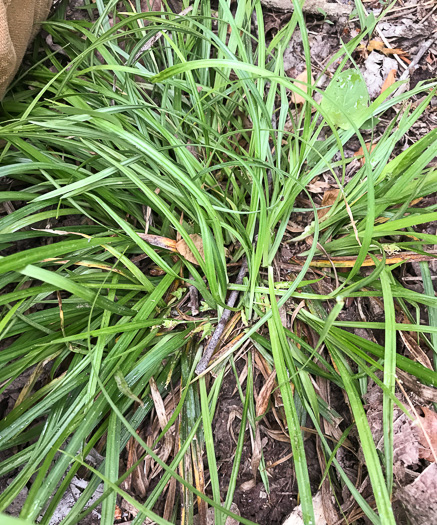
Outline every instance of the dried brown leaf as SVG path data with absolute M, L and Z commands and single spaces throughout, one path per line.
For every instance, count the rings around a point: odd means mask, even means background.
M 338 189 L 330 189 L 325 192 L 323 197 L 321 206 L 326 208 L 320 209 L 317 212 L 319 220 L 321 220 L 329 211 L 330 207 L 334 204 L 337 199 L 340 190 Z
M 177 244 L 175 240 L 160 236 L 148 234 L 138 233 L 138 236 L 153 246 L 154 246 L 175 252 L 177 251 L 176 244 Z
M 423 384 L 418 382 L 416 378 L 399 369 L 398 368 L 396 372 L 398 377 L 402 382 L 406 388 L 422 399 L 426 403 L 437 403 L 437 389 Z
M 272 391 L 275 385 L 276 371 L 274 370 L 270 375 L 261 390 L 256 401 L 256 417 L 260 417 L 266 412 Z
M 231 436 L 232 439 L 237 446 L 237 440 L 235 437 L 233 429 L 233 422 L 234 422 L 236 418 L 242 419 L 242 409 L 237 407 L 233 405 L 229 408 L 231 409 L 229 413 L 227 424 L 227 430 Z
M 406 466 L 416 466 L 419 462 L 419 452 L 418 433 L 412 420 L 407 416 L 404 413 L 400 414 L 396 412 L 393 428 L 393 448 L 394 466 L 398 479 L 401 479 L 406 473 Z
M 359 161 L 361 166 L 363 166 L 365 162 L 365 158 L 363 157 L 364 153 L 363 147 L 360 147 L 359 150 L 354 153 L 354 157 L 362 157 Z M 372 144 L 370 143 L 366 143 L 366 147 L 368 152 L 370 153 L 374 150 L 377 145 L 377 142 L 376 142 Z
M 295 233 L 300 233 L 304 231 L 305 229 L 303 226 L 295 222 L 291 221 L 289 221 L 286 227 L 287 231 L 289 231 Z
M 384 42 L 377 40 L 371 40 L 367 46 L 367 50 L 370 52 L 375 50 L 378 51 L 383 51 L 381 50 L 385 48 L 385 46 Z
M 56 235 L 77 235 L 81 236 L 85 238 L 90 238 L 90 236 L 82 233 L 69 231 L 57 230 L 48 228 L 40 229 L 36 228 L 32 228 L 33 231 L 38 231 L 48 233 L 52 233 Z
M 130 514 L 134 517 L 138 514 L 139 510 L 126 500 L 124 499 L 123 498 L 120 504 L 121 508 Z
M 27 380 L 16 401 L 13 408 L 15 409 L 17 407 L 29 396 L 32 389 L 34 385 L 39 378 L 42 374 L 45 364 L 48 362 L 46 361 L 39 363 L 35 368 Z
M 194 264 L 198 264 L 197 260 L 185 241 L 182 239 L 176 243 L 176 249 L 179 253 L 181 255 L 188 261 Z M 197 234 L 190 234 L 189 236 L 203 259 L 204 259 L 204 253 L 203 242 L 201 236 Z
M 331 488 L 331 482 L 328 477 L 325 476 L 320 489 L 321 491 L 321 495 L 323 511 L 327 524 L 328 525 L 333 525 L 338 523 L 341 519 L 332 489 Z M 327 464 L 326 456 L 319 436 L 317 436 L 316 445 L 317 455 L 321 471 L 324 472 L 326 468 Z
M 152 398 L 154 403 L 161 430 L 163 430 L 167 424 L 168 420 L 163 400 L 153 377 L 149 381 L 149 386 L 150 384 Z
M 248 491 L 255 487 L 256 483 L 256 482 L 253 478 L 248 481 L 242 483 L 239 487 L 240 490 L 244 492 Z
M 144 461 L 144 470 L 146 478 L 150 481 L 152 477 L 151 473 L 154 467 L 155 463 L 155 462 L 150 455 L 147 455 Z M 157 430 L 153 435 L 148 435 L 146 438 L 146 443 L 149 448 L 153 447 L 154 438 L 156 438 L 158 434 Z
M 127 464 L 127 470 L 129 470 L 136 461 L 136 442 L 134 438 L 135 437 L 131 437 L 127 443 L 126 448 L 128 453 Z M 132 481 L 132 473 L 130 473 L 126 479 L 122 483 L 122 488 L 126 491 L 131 491 Z
M 251 466 L 253 478 L 256 483 L 256 478 L 258 469 L 262 455 L 263 446 L 263 442 L 261 438 L 259 425 L 256 425 L 255 434 L 251 439 L 252 443 L 252 449 Z
M 132 490 L 142 498 L 146 496 L 149 483 L 144 472 L 143 463 L 140 463 L 137 467 L 126 479 L 126 490 Z M 132 437 L 127 447 L 128 449 L 127 469 L 131 468 L 133 464 L 137 462 L 139 455 L 139 451 L 140 447 L 137 441 Z M 139 434 L 138 429 L 137 432 Z
M 161 395 L 153 377 L 149 381 L 152 397 L 159 422 L 162 431 L 165 428 L 168 422 L 168 419 L 163 401 Z M 160 453 L 160 458 L 164 463 L 168 458 L 172 450 L 173 446 L 173 441 L 171 432 L 167 431 L 164 436 L 164 443 L 162 449 Z
M 420 418 L 420 424 L 418 425 L 419 433 L 419 442 L 421 446 L 419 453 L 420 458 L 425 459 L 431 462 L 437 462 L 437 413 L 434 411 L 426 407 L 421 407 L 425 417 Z
M 417 478 L 414 482 L 401 489 L 396 492 L 397 499 L 400 500 L 407 511 L 412 525 L 434 524 L 437 523 L 437 464 L 432 462 Z
M 397 48 L 387 48 L 384 43 L 384 42 L 377 40 L 371 40 L 367 46 L 367 50 L 370 52 L 375 51 L 379 51 L 385 54 L 386 55 L 394 55 L 392 54 L 400 55 L 404 55 L 407 53 L 401 49 Z
M 174 504 L 176 493 L 177 481 L 173 476 L 170 480 L 168 487 L 168 491 L 167 495 L 165 499 L 165 505 L 164 509 L 163 518 L 168 521 L 171 519 L 174 509 Z
M 415 337 L 409 333 L 400 331 L 399 333 L 405 345 L 411 354 L 414 359 L 421 364 L 431 370 L 433 370 L 430 360 L 426 354 L 418 343 Z
M 307 84 L 308 80 L 307 70 L 305 70 L 294 79 L 298 81 L 295 85 L 307 94 L 308 88 Z M 297 105 L 302 104 L 306 101 L 301 95 L 293 92 L 291 96 L 291 102 Z M 314 83 L 314 79 L 311 74 L 311 85 L 315 84 Z
M 397 73 L 396 69 L 392 69 L 387 76 L 383 84 L 381 89 L 381 93 L 382 93 L 395 83 L 396 79 L 396 73 Z
M 132 486 L 135 491 L 141 498 L 145 498 L 149 484 L 146 478 L 142 463 L 132 472 Z M 135 462 L 138 460 L 138 456 L 135 454 Z
M 286 443 L 290 443 L 290 436 L 282 431 L 280 430 L 273 430 L 263 426 L 263 430 L 265 434 L 266 434 L 274 440 L 280 442 Z
M 315 523 L 318 525 L 327 525 L 327 522 L 324 513 L 322 498 L 322 493 L 318 492 L 313 498 L 312 502 L 314 511 L 315 519 Z M 307 523 L 302 512 L 301 505 L 294 507 L 292 514 L 284 521 L 283 525 L 303 525 Z
M 265 359 L 262 355 L 262 354 L 257 351 L 254 353 L 255 359 L 255 363 L 256 367 L 261 373 L 266 381 L 267 381 L 272 371 L 271 368 Z
M 316 180 L 316 181 L 307 185 L 306 188 L 310 193 L 323 193 L 330 189 L 330 184 L 322 180 Z
M 380 50 L 386 55 L 403 55 L 407 54 L 406 52 L 399 48 L 384 48 Z
M 393 411 L 393 456 L 395 469 L 398 478 L 402 478 L 405 474 L 405 467 L 416 466 L 419 464 L 419 452 L 420 448 L 419 439 L 419 435 L 417 427 L 413 420 L 404 413 L 401 409 L 396 406 Z M 367 417 L 374 441 L 378 450 L 382 450 L 384 445 L 383 432 L 383 391 L 376 385 L 374 384 L 369 387 L 368 392 L 365 397 L 367 404 Z M 397 396 L 401 402 L 405 404 L 405 397 L 398 395 Z

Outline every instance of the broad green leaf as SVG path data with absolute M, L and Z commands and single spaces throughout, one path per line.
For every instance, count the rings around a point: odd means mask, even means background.
M 366 85 L 360 73 L 354 69 L 349 69 L 342 72 L 335 76 L 328 86 L 322 99 L 321 106 L 326 112 L 334 124 L 342 129 L 347 130 L 351 128 L 353 123 L 359 125 L 363 117 L 366 113 L 368 109 L 369 97 Z

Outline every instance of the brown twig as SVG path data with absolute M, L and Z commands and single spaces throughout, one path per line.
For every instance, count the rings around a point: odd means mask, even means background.
M 206 369 L 213 353 L 223 333 L 231 314 L 231 310 L 225 309 L 217 326 L 205 350 L 203 355 L 196 368 L 196 373 L 199 374 L 203 373 Z M 235 284 L 242 284 L 245 275 L 247 270 L 247 261 L 244 257 L 240 270 L 236 279 Z M 227 304 L 228 307 L 233 308 L 239 295 L 239 291 L 233 290 L 230 295 Z

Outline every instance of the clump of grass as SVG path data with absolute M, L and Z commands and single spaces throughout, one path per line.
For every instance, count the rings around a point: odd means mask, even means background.
M 347 129 L 335 126 L 335 115 L 314 99 L 317 87 L 292 82 L 283 71 L 283 52 L 297 26 L 301 32 L 308 74 L 311 79 L 311 61 L 304 19 L 297 3 L 292 19 L 269 44 L 265 43 L 261 5 L 241 0 L 232 14 L 226 2 L 219 2 L 217 18 L 207 2 L 196 2 L 187 14 L 135 13 L 130 2 L 110 20 L 117 1 L 95 2 L 100 15 L 94 23 L 53 20 L 44 27 L 63 50 L 61 55 L 46 49 L 44 57 L 13 88 L 4 102 L 0 136 L 7 143 L 1 156 L 0 175 L 13 179 L 12 190 L 0 193 L 2 201 L 26 203 L 0 220 L 1 247 L 6 250 L 30 241 L 35 246 L 0 258 L 2 338 L 11 338 L 0 356 L 2 392 L 24 373 L 31 373 L 18 403 L 0 424 L 0 450 L 21 446 L 18 452 L 0 464 L 0 475 L 19 472 L 0 498 L 0 511 L 4 511 L 26 485 L 32 483 L 20 517 L 47 525 L 73 477 L 83 465 L 91 473 L 88 485 L 63 523 L 73 525 L 102 502 L 102 524 L 113 524 L 117 496 L 121 495 L 138 510 L 134 525 L 149 517 L 160 524 L 174 522 L 176 509 L 165 519 L 152 511 L 171 478 L 184 485 L 182 520 L 191 524 L 197 497 L 199 513 L 208 504 L 215 508 L 216 523 L 223 523 L 233 501 L 247 422 L 254 429 L 253 364 L 249 357 L 246 387 L 240 389 L 243 411 L 239 439 L 226 500 L 221 502 L 211 423 L 226 370 L 235 368 L 233 355 L 246 344 L 253 344 L 277 373 L 305 523 L 315 522 L 301 424 L 308 418 L 318 431 L 333 476 L 347 486 L 372 523 L 395 523 L 390 502 L 393 488 L 392 425 L 396 366 L 428 385 L 437 384 L 437 373 L 396 352 L 395 330 L 432 334 L 429 344 L 435 348 L 435 301 L 426 262 L 422 263 L 428 296 L 406 290 L 386 263 L 387 239 L 399 250 L 422 252 L 437 239 L 412 229 L 437 217 L 434 207 L 418 208 L 413 200 L 437 191 L 437 176 L 428 163 L 436 154 L 436 129 L 397 156 L 394 147 L 422 115 L 435 91 L 432 83 L 395 96 L 395 84 L 357 116 L 346 115 Z M 322 222 L 315 218 L 301 238 L 314 237 L 300 271 L 288 285 L 276 281 L 273 265 L 299 195 L 316 176 L 330 172 L 339 184 L 339 196 Z M 335 417 L 312 384 L 311 376 L 322 376 L 346 391 L 372 485 L 377 508 L 365 501 L 341 467 L 322 431 L 322 422 Z M 153 378 L 163 398 L 179 385 L 180 396 L 175 412 L 159 437 L 160 443 L 177 418 L 181 418 L 179 451 L 165 464 L 136 432 L 155 404 L 150 392 Z M 221 316 L 229 290 L 242 291 L 237 311 L 247 325 L 215 364 L 215 379 L 207 386 L 206 373 L 195 375 L 205 338 Z M 119 457 L 131 437 L 162 467 L 162 477 L 143 503 L 135 500 L 119 486 L 128 474 L 119 472 Z M 304 279 L 314 257 L 355 256 L 354 266 L 338 274 L 338 287 L 327 295 L 317 294 Z M 369 377 L 384 389 L 384 456 L 379 458 L 362 403 Z M 386 312 L 385 323 L 337 321 L 347 298 L 381 296 Z M 283 326 L 279 310 L 304 300 L 296 318 L 320 335 L 316 348 Z M 151 245 L 137 234 L 144 233 L 185 241 L 198 264 Z M 198 290 L 205 307 L 198 318 L 175 319 L 174 309 L 191 285 Z M 393 118 L 372 152 L 368 153 L 360 126 L 379 115 Z M 363 146 L 365 162 L 347 182 L 344 146 L 354 136 Z M 430 323 L 396 324 L 394 304 L 411 319 L 410 308 L 424 305 L 430 312 Z M 339 76 L 362 36 L 372 31 L 371 19 L 361 35 L 344 46 L 331 61 L 339 60 Z M 385 347 L 350 333 L 349 328 L 385 329 Z M 144 254 L 161 271 L 146 275 L 131 259 Z M 249 272 L 242 285 L 233 285 L 236 263 L 246 258 Z M 98 442 L 105 459 L 96 470 L 88 465 L 87 456 Z M 207 498 L 201 479 L 203 454 L 207 459 L 212 498 Z M 376 265 L 369 276 L 359 272 L 369 253 Z M 300 112 L 288 101 L 292 91 L 306 100 Z M 104 482 L 104 496 L 86 508 L 99 483 Z M 418 92 L 428 95 L 414 110 L 407 102 Z M 196 248 L 191 234 L 202 236 L 204 258 Z M 253 11 L 258 21 L 258 36 L 250 34 Z M 269 484 L 261 456 L 259 472 L 267 488 Z M 62 223 L 52 229 L 33 229 L 53 221 Z M 73 220 L 74 226 L 62 225 L 63 216 Z M 320 132 L 328 130 L 328 138 L 320 144 Z M 329 359 L 318 354 L 325 344 Z M 315 205 L 301 213 L 315 213 Z M 402 111 L 390 112 L 401 103 Z

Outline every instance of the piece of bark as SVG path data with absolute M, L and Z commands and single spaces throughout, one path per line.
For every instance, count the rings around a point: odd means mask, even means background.
M 352 6 L 335 3 L 329 3 L 323 0 L 306 0 L 302 8 L 303 12 L 318 15 L 326 14 L 327 18 L 339 18 L 350 15 L 352 11 Z M 291 0 L 261 0 L 262 5 L 268 8 L 289 12 L 294 10 L 294 6 Z

